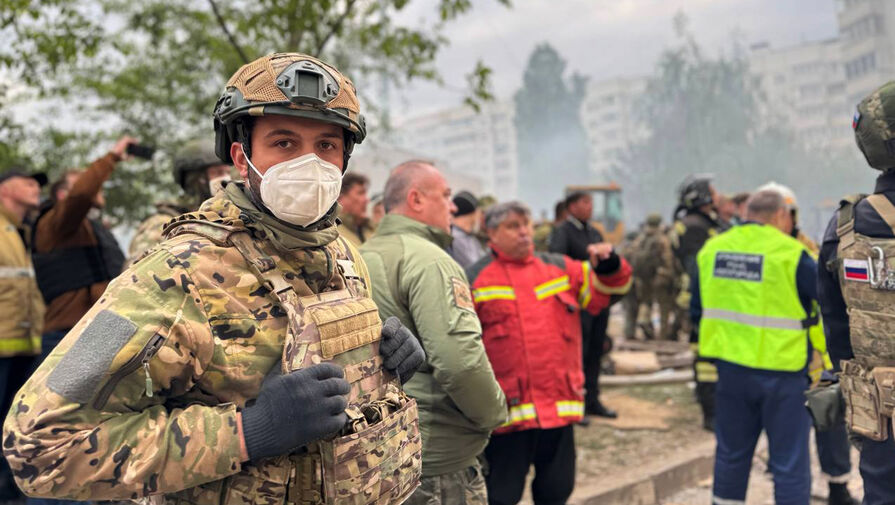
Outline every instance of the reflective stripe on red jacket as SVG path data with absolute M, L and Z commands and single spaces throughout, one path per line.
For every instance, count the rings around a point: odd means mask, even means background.
M 576 423 L 584 416 L 584 400 L 581 342 L 580 309 L 596 314 L 608 307 L 612 295 L 624 294 L 631 286 L 631 268 L 622 258 L 619 269 L 611 274 L 596 276 L 588 262 L 581 262 L 562 255 L 538 252 L 524 260 L 514 260 L 497 251 L 468 270 L 476 311 L 482 323 L 484 344 L 495 374 L 507 398 L 509 414 L 507 422 L 494 433 L 503 433 L 535 428 L 548 429 Z

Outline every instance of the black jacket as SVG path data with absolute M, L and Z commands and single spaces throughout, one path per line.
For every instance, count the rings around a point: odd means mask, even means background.
M 838 221 L 838 210 L 828 224 L 822 243 L 818 263 L 818 298 L 824 323 L 828 351 L 836 371 L 840 371 L 840 361 L 854 357 L 850 340 L 849 321 L 839 282 L 839 272 L 836 263 L 839 238 L 836 232 Z M 892 230 L 866 200 L 862 200 L 855 207 L 854 212 L 856 233 L 875 238 L 894 238 Z M 884 173 L 878 177 L 874 193 L 884 195 L 895 204 L 895 173 Z
M 587 248 L 588 244 L 603 242 L 604 238 L 600 232 L 588 222 L 582 222 L 570 215 L 565 221 L 554 229 L 550 238 L 549 251 L 556 253 L 563 254 L 579 261 L 585 261 L 589 259 Z

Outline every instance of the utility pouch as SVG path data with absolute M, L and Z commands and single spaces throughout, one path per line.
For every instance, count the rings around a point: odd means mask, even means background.
M 895 411 L 895 367 L 875 367 L 872 371 L 872 375 L 875 382 L 878 393 L 881 414 L 889 418 L 893 417 L 893 411 Z
M 881 409 L 880 395 L 874 375 L 871 371 L 854 362 L 855 361 L 843 361 L 842 373 L 840 377 L 840 384 L 846 407 L 846 415 L 845 420 L 849 431 L 875 441 L 885 441 L 888 437 L 888 418 Z
M 813 420 L 814 425 L 817 431 L 822 432 L 830 430 L 844 419 L 845 413 L 845 408 L 840 385 L 837 383 L 815 387 L 805 392 L 806 398 L 806 405 Z
M 340 505 L 361 505 L 375 501 L 379 503 L 401 503 L 418 487 L 421 470 L 421 437 L 419 431 L 417 406 L 415 401 L 396 389 L 383 399 L 364 406 L 362 422 L 349 422 L 348 430 L 359 429 L 353 433 L 345 434 L 319 446 L 322 464 L 324 490 L 327 504 Z

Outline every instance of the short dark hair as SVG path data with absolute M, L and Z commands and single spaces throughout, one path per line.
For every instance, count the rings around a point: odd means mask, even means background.
M 565 206 L 567 207 L 585 198 L 593 198 L 588 192 L 582 191 L 574 191 L 568 195 L 565 199 Z
M 51 184 L 49 190 L 49 197 L 52 202 L 56 203 L 57 199 L 56 195 L 58 191 L 65 189 L 70 189 L 68 183 L 69 178 L 74 175 L 79 175 L 83 171 L 71 169 L 73 170 L 68 170 L 62 173 L 60 177 Z
M 559 219 L 567 210 L 567 205 L 565 200 L 560 200 L 555 204 L 554 211 L 554 220 Z
M 359 173 L 351 172 L 343 176 L 340 194 L 340 196 L 344 195 L 351 190 L 354 186 L 361 185 L 368 187 L 370 182 L 368 177 Z
M 731 201 L 737 206 L 741 205 L 747 201 L 750 197 L 750 193 L 746 192 L 741 192 L 736 194 L 731 197 Z

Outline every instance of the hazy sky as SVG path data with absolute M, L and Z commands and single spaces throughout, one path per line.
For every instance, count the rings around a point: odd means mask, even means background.
M 498 98 L 507 99 L 518 89 L 528 56 L 537 44 L 544 41 L 550 42 L 568 62 L 568 68 L 597 79 L 649 73 L 662 49 L 674 43 L 672 20 L 676 12 L 682 11 L 690 18 L 690 28 L 701 45 L 713 54 L 730 47 L 733 34 L 737 33 L 746 44 L 767 41 L 773 48 L 837 36 L 835 0 L 513 0 L 513 8 L 507 9 L 494 0 L 473 0 L 474 11 L 451 24 L 446 34 L 452 44 L 439 54 L 438 67 L 448 85 L 447 89 L 431 84 L 420 84 L 393 94 L 391 106 L 396 119 L 456 105 L 462 101 L 465 83 L 464 76 L 479 58 L 493 68 L 494 89 Z M 422 0 L 401 16 L 403 22 L 412 23 L 431 15 L 436 1 Z

